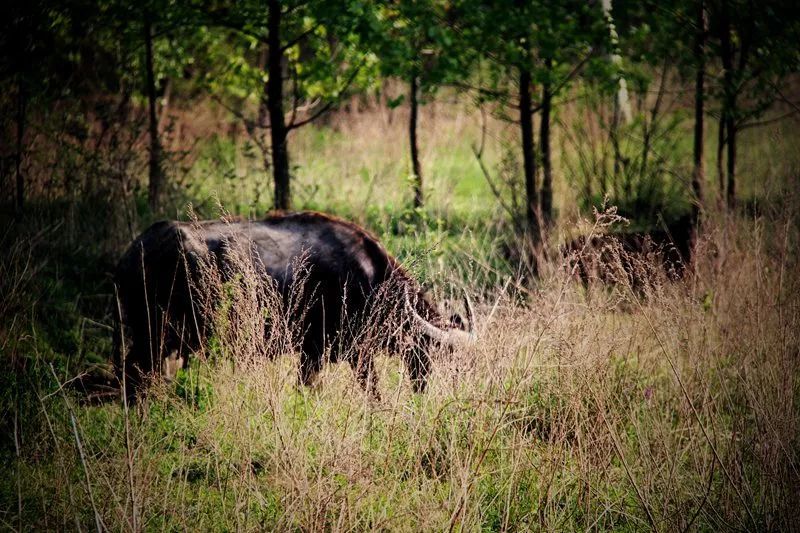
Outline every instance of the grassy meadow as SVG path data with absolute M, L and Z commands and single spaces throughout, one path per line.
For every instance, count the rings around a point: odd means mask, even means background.
M 514 126 L 489 117 L 483 133 L 480 114 L 464 102 L 443 100 L 423 108 L 420 129 L 427 207 L 411 210 L 405 107 L 340 110 L 324 123 L 296 131 L 290 139 L 296 207 L 332 212 L 368 227 L 428 288 L 442 309 L 460 310 L 459 292 L 466 288 L 476 303 L 479 342 L 453 353 L 437 353 L 427 392 L 415 395 L 399 359 L 378 356 L 379 401 L 370 401 L 346 364 L 328 365 L 312 389 L 296 386 L 297 354 L 276 339 L 257 357 L 222 328 L 173 383 L 156 382 L 141 403 L 91 402 L 75 385 L 80 375 L 107 364 L 111 349 L 113 290 L 107 274 L 126 244 L 152 220 L 135 191 L 108 214 L 90 200 L 41 203 L 27 216 L 24 240 L 10 230 L 2 234 L 0 351 L 4 353 L 0 392 L 0 530 L 397 530 L 402 531 L 573 530 L 797 530 L 800 501 L 800 271 L 798 267 L 800 146 L 796 120 L 747 131 L 740 142 L 740 211 L 723 214 L 716 206 L 714 131 L 709 131 L 707 173 L 708 214 L 695 246 L 691 272 L 678 282 L 651 271 L 644 283 L 583 284 L 556 250 L 573 235 L 606 233 L 615 219 L 613 212 L 579 210 L 569 159 L 578 156 L 555 131 L 555 203 L 559 218 L 536 278 L 514 247 L 508 221 L 472 153 L 484 134 L 486 164 L 497 180 L 516 163 L 504 161 L 505 145 L 516 140 Z M 172 150 L 192 150 L 171 194 L 174 217 L 264 214 L 271 203 L 271 184 L 246 138 L 221 133 L 204 136 L 189 148 L 173 137 Z M 691 164 L 690 125 L 675 147 L 673 173 L 687 188 Z M 195 128 L 213 130 L 214 109 L 197 114 Z M 567 108 L 560 119 L 569 126 L 582 118 Z

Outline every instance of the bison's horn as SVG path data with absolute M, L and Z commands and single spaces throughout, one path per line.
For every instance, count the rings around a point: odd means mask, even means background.
M 471 304 L 468 304 L 467 311 L 470 323 L 470 331 L 466 331 L 454 328 L 444 329 L 437 327 L 421 316 L 419 314 L 411 303 L 407 289 L 406 292 L 406 303 L 407 307 L 411 313 L 415 324 L 421 331 L 436 341 L 448 345 L 459 345 L 472 344 L 476 340 L 475 335 L 472 330 L 472 314 Z M 470 301 L 465 293 L 466 302 Z

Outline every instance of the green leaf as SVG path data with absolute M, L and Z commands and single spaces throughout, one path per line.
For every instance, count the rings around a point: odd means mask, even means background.
M 402 94 L 392 99 L 387 100 L 387 105 L 390 109 L 394 109 L 398 107 L 404 102 L 406 94 Z

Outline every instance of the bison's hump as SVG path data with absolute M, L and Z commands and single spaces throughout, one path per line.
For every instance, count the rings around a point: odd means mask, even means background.
M 117 265 L 115 271 L 115 279 L 122 282 L 127 275 L 140 275 L 143 265 L 147 265 L 149 269 L 157 269 L 162 265 L 175 263 L 184 252 L 192 252 L 200 254 L 208 253 L 208 249 L 203 240 L 190 226 L 184 223 L 172 221 L 159 221 L 150 226 L 136 238 L 123 255 Z

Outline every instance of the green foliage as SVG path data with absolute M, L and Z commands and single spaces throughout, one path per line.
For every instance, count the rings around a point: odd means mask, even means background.
M 377 13 L 366 40 L 367 45 L 375 49 L 381 72 L 384 76 L 395 77 L 405 80 L 416 77 L 423 95 L 432 96 L 441 85 L 462 80 L 469 68 L 470 47 L 459 41 L 457 25 L 447 23 L 453 8 L 448 3 L 437 0 L 417 0 L 409 2 L 387 3 L 377 2 L 372 8 Z M 390 106 L 399 105 L 403 97 L 399 96 Z
M 338 2 L 318 1 L 288 7 L 281 21 L 280 36 L 286 65 L 288 94 L 283 106 L 294 120 L 297 108 L 309 108 L 313 111 L 329 103 L 338 101 L 351 91 L 368 86 L 373 78 L 375 58 L 361 43 L 358 31 L 364 26 L 369 26 L 372 13 L 355 1 L 344 4 Z M 233 97 L 232 108 L 242 112 L 249 103 L 258 102 L 264 95 L 265 85 L 268 81 L 266 58 L 268 2 L 254 1 L 219 5 L 205 13 L 203 33 L 211 40 L 205 47 L 209 52 L 202 76 L 203 82 L 209 91 L 226 99 Z M 298 121 L 306 117 L 302 115 L 297 117 Z
M 608 29 L 598 5 L 584 2 L 520 2 L 510 6 L 503 3 L 484 3 L 480 1 L 463 0 L 456 3 L 453 8 L 462 39 L 461 44 L 470 48 L 482 59 L 482 67 L 476 73 L 486 85 L 487 90 L 479 92 L 479 98 L 504 100 L 516 71 L 521 68 L 529 69 L 536 85 L 548 82 L 559 92 L 565 90 L 574 79 L 576 67 L 591 69 L 596 77 L 609 62 L 601 54 L 608 46 Z M 551 67 L 545 65 L 545 58 L 553 62 Z

